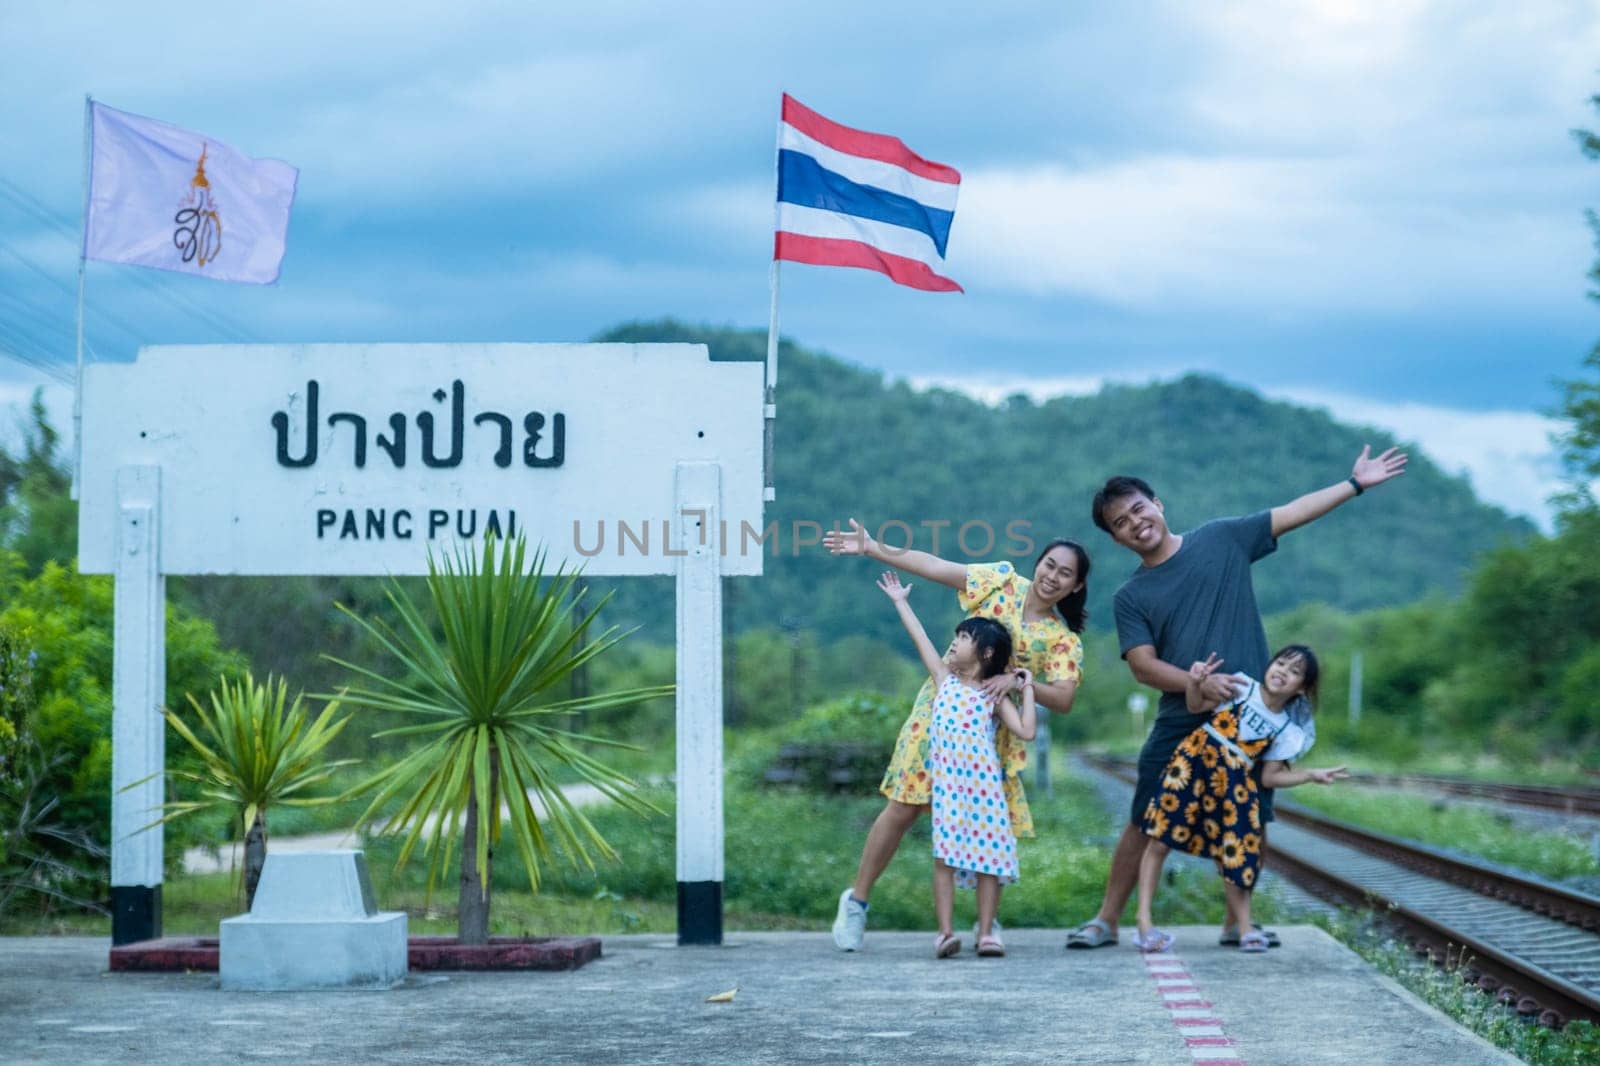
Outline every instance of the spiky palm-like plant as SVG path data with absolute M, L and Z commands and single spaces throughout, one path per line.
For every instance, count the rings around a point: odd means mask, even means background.
M 564 766 L 615 803 L 640 813 L 655 811 L 628 777 L 581 751 L 578 744 L 625 745 L 562 728 L 569 715 L 627 705 L 671 693 L 672 685 L 559 698 L 562 682 L 626 636 L 615 627 L 590 635 L 604 601 L 585 611 L 576 570 L 545 574 L 545 551 L 528 554 L 524 539 L 499 543 L 486 538 L 479 560 L 468 546 L 437 558 L 429 551 L 428 597 L 441 634 L 437 638 L 426 615 L 395 581 L 387 595 L 398 626 L 348 613 L 389 653 L 394 669 L 388 674 L 335 659 L 362 681 L 342 694 L 348 703 L 409 715 L 420 721 L 374 735 L 421 737 L 423 745 L 356 787 L 377 790 L 359 822 L 365 826 L 397 799 L 400 808 L 382 821 L 381 832 L 404 833 L 396 867 L 406 865 L 420 841 L 429 860 L 429 892 L 451 860 L 457 831 L 462 832 L 458 935 L 463 944 L 487 942 L 492 857 L 506 820 L 534 890 L 539 886 L 539 862 L 551 858 L 553 837 L 574 861 L 594 866 L 590 850 L 612 859 L 615 852 L 564 794 L 553 773 Z
M 331 700 L 313 720 L 301 694 L 288 703 L 286 680 L 270 678 L 261 686 L 249 674 L 231 683 L 224 677 L 209 695 L 209 710 L 189 693 L 199 728 L 193 729 L 171 709 L 162 709 L 167 722 L 195 751 L 203 764 L 200 771 L 174 769 L 172 776 L 199 784 L 201 799 L 168 803 L 162 823 L 198 811 L 222 807 L 237 813 L 244 836 L 244 889 L 246 909 L 250 907 L 266 856 L 269 808 L 275 805 L 315 805 L 331 802 L 337 796 L 307 797 L 299 793 L 330 778 L 334 770 L 357 760 L 324 761 L 327 747 L 349 721 L 348 717 L 335 720 L 339 701 Z

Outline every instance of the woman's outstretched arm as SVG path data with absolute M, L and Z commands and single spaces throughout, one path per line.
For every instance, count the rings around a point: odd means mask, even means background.
M 966 566 L 919 550 L 886 546 L 874 539 L 853 517 L 847 521 L 851 529 L 844 531 L 830 531 L 824 535 L 823 546 L 833 555 L 864 556 L 931 581 L 959 590 L 966 586 Z

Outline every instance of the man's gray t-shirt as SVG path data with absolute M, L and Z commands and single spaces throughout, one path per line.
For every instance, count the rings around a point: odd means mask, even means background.
M 1261 678 L 1269 661 L 1269 649 L 1253 590 L 1250 565 L 1276 549 L 1269 510 L 1244 517 L 1214 520 L 1184 534 L 1178 553 L 1155 567 L 1140 566 L 1115 594 L 1114 607 L 1121 654 L 1141 645 L 1152 645 L 1159 659 L 1185 671 L 1214 652 L 1224 659 L 1222 670 Z M 1161 694 L 1158 716 L 1189 714 L 1183 692 Z

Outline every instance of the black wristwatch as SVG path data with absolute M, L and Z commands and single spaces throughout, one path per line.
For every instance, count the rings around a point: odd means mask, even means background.
M 1363 487 L 1359 482 L 1356 477 L 1352 475 L 1348 480 L 1349 483 L 1354 489 L 1356 496 L 1362 495 L 1365 491 Z

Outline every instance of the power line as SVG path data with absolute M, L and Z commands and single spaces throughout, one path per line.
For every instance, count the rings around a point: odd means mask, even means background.
M 22 364 L 37 370 L 60 383 L 70 386 L 74 384 L 74 375 L 64 364 L 58 361 L 32 355 L 0 340 L 0 354 Z
M 185 294 L 161 284 L 146 268 L 137 268 L 126 275 L 135 283 L 158 296 L 169 304 L 199 319 L 235 340 L 247 342 L 253 338 L 248 330 L 225 316 L 201 305 Z M 75 247 L 80 244 L 80 236 L 46 206 L 24 190 L 0 176 L 0 195 L 9 200 L 31 217 L 49 227 Z
M 29 270 L 62 293 L 75 303 L 76 293 L 72 286 L 51 274 L 32 260 L 5 242 L 0 240 L 0 250 L 8 253 Z M 144 338 L 120 319 L 98 307 L 93 307 L 88 311 L 92 319 L 120 330 L 137 344 L 143 343 Z
M 9 315 L 20 315 L 31 320 L 40 325 L 66 331 L 70 334 L 72 330 L 71 320 L 51 316 L 41 305 L 28 301 L 9 290 L 0 289 L 0 303 L 10 305 L 5 313 Z

